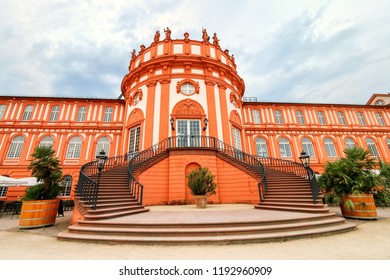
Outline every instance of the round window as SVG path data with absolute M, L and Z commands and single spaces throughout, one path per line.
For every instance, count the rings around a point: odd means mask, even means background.
M 182 84 L 181 88 L 180 88 L 182 93 L 186 95 L 190 95 L 194 93 L 195 92 L 195 88 L 193 84 L 191 83 L 185 82 L 187 83 Z

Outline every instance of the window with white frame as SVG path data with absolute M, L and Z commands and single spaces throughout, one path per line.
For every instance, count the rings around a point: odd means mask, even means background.
M 253 121 L 255 124 L 259 124 L 261 123 L 260 119 L 260 115 L 259 110 L 252 110 Z
M 330 157 L 336 157 L 338 156 L 336 150 L 335 145 L 332 139 L 328 138 L 325 138 L 324 140 L 324 144 L 327 156 Z
M 274 111 L 275 119 L 276 123 L 279 124 L 283 124 L 283 119 L 282 114 L 280 110 L 276 110 Z
M 43 137 L 39 145 L 41 147 L 52 147 L 53 145 L 54 140 L 53 139 L 51 136 L 46 136 L 44 137 Z
M 67 150 L 66 157 L 67 158 L 75 159 L 80 157 L 81 150 L 82 144 L 82 140 L 80 137 L 76 136 L 77 137 L 72 137 L 69 142 Z
M 103 121 L 106 122 L 110 122 L 112 121 L 112 117 L 113 109 L 110 107 L 106 107 L 104 111 L 104 116 Z
M 356 145 L 353 139 L 349 138 L 348 138 L 345 140 L 346 146 L 347 149 L 356 147 Z
M 0 120 L 3 119 L 5 113 L 6 107 L 6 105 L 2 104 L 0 106 Z
M 100 151 L 104 150 L 107 156 L 109 155 L 110 145 L 110 141 L 108 137 L 100 137 L 97 142 L 96 151 L 95 155 L 97 156 L 98 155 Z
M 28 106 L 25 106 L 22 118 L 23 121 L 30 120 L 32 116 L 33 108 L 35 108 L 31 105 L 26 105 Z
M 374 140 L 370 138 L 367 138 L 366 140 L 366 144 L 371 155 L 371 156 L 375 156 L 377 157 L 379 156 L 379 152 L 376 145 Z
M 65 175 L 61 181 L 60 184 L 63 189 L 61 193 L 60 192 L 60 196 L 65 197 L 69 197 L 71 193 L 72 183 L 73 180 L 72 176 L 69 175 Z
M 381 126 L 385 126 L 385 122 L 384 121 L 381 113 L 377 112 L 376 115 L 378 122 Z
M 50 119 L 51 122 L 57 121 L 58 119 L 60 108 L 59 106 L 55 105 L 56 106 L 52 106 L 51 110 Z
M 75 121 L 79 122 L 83 122 L 85 120 L 87 108 L 84 106 L 82 106 L 78 108 L 77 120 Z
M 322 111 L 318 111 L 317 114 L 318 122 L 322 125 L 326 125 L 325 116 L 324 118 L 324 113 Z
M 386 143 L 390 151 L 390 138 L 387 138 L 386 141 Z
M 338 112 L 338 116 L 339 122 L 341 125 L 346 125 L 345 116 L 344 118 L 344 113 L 342 112 Z
M 297 120 L 299 124 L 303 125 L 305 124 L 304 115 L 303 117 L 303 112 L 301 110 L 297 110 L 296 113 Z
M 285 158 L 288 157 L 292 157 L 292 153 L 291 148 L 289 141 L 285 138 L 280 138 L 279 141 L 279 148 L 281 157 Z
M 232 128 L 233 134 L 234 148 L 235 148 L 241 151 L 242 150 L 241 139 L 241 135 L 240 130 L 234 127 Z
M 129 153 L 137 152 L 139 151 L 140 137 L 140 126 L 133 128 L 130 131 L 129 148 Z
M 315 157 L 314 147 L 313 146 L 312 141 L 308 138 L 303 138 L 302 141 L 302 148 L 304 152 L 311 157 Z
M 362 112 L 357 112 L 357 117 L 360 124 L 360 125 L 365 126 L 366 124 L 364 117 Z
M 24 137 L 20 136 L 17 136 L 12 140 L 7 154 L 7 158 L 20 158 L 21 153 L 24 145 Z
M 262 138 L 257 138 L 256 141 L 256 150 L 257 156 L 264 157 L 268 157 L 268 150 L 266 140 Z

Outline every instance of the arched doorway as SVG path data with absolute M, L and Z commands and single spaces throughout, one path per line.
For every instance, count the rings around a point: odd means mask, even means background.
M 192 195 L 188 186 L 188 180 L 187 175 L 189 174 L 195 169 L 199 167 L 201 167 L 198 163 L 192 162 L 187 165 L 185 169 L 185 200 L 186 204 L 194 204 L 195 202 L 193 195 Z

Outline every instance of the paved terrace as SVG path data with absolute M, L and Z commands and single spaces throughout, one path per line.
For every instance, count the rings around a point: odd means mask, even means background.
M 1 254 L 0 259 L 15 260 L 62 260 L 78 260 L 119 259 L 149 260 L 166 259 L 170 260 L 181 259 L 219 259 L 223 260 L 246 259 L 260 259 L 283 260 L 287 259 L 306 260 L 318 260 L 322 259 L 339 260 L 363 260 L 368 259 L 377 260 L 381 259 L 390 260 L 390 208 L 378 208 L 378 221 L 348 219 L 348 221 L 357 224 L 357 230 L 350 232 L 320 237 L 307 238 L 282 242 L 223 245 L 177 245 L 173 246 L 161 245 L 138 245 L 122 244 L 114 245 L 58 241 L 55 235 L 67 229 L 72 212 L 67 210 L 64 217 L 58 217 L 55 226 L 37 229 L 23 230 L 18 229 L 18 219 L 14 216 L 12 220 L 10 215 L 3 215 L 0 219 L 0 248 Z M 227 219 L 234 219 L 243 215 L 249 220 L 253 218 L 252 213 L 257 215 L 263 213 L 265 219 L 270 219 L 273 211 L 253 210 L 253 206 L 249 205 L 233 204 L 235 205 L 209 205 L 207 209 L 196 209 L 194 205 L 178 206 L 152 206 L 148 216 L 151 221 L 161 221 L 165 219 L 179 221 L 183 219 L 197 221 L 201 219 L 206 222 L 213 222 L 223 217 Z M 135 220 L 148 222 L 145 215 L 141 214 L 131 217 Z M 296 213 L 277 212 L 281 218 L 287 218 Z M 330 209 L 340 215 L 340 211 L 337 206 Z

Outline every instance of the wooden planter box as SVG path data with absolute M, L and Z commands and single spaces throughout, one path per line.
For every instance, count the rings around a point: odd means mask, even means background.
M 41 200 L 23 201 L 21 212 L 19 218 L 19 228 L 32 228 L 45 227 L 54 224 L 56 219 L 59 205 L 60 201 L 59 199 L 54 199 L 50 200 Z
M 340 204 L 341 211 L 343 216 L 348 218 L 365 219 L 378 219 L 377 214 L 375 202 L 374 198 L 372 194 L 364 194 L 360 195 L 347 195 L 347 197 L 343 198 L 343 202 L 344 202 L 350 199 L 353 203 L 355 207 L 353 210 L 344 208 L 344 203 Z

